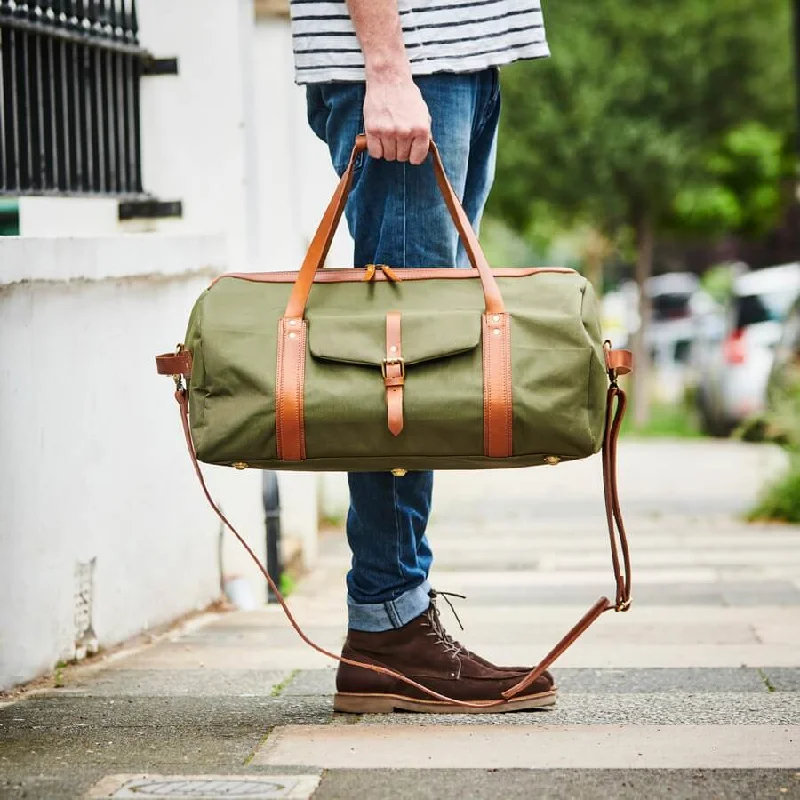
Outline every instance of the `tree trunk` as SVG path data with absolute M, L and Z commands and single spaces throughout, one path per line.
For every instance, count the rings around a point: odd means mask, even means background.
M 650 416 L 650 389 L 649 384 L 651 367 L 649 354 L 645 339 L 650 319 L 651 303 L 645 292 L 645 283 L 652 273 L 654 242 L 654 233 L 652 220 L 646 212 L 638 219 L 636 226 L 636 235 L 637 255 L 635 269 L 635 278 L 639 293 L 638 311 L 641 323 L 633 339 L 634 368 L 633 375 L 633 419 L 635 428 L 641 428 L 648 423 Z

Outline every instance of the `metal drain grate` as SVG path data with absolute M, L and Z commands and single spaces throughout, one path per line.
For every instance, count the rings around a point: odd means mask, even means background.
M 145 775 L 109 775 L 89 793 L 90 798 L 168 798 L 184 800 L 216 800 L 221 797 L 227 800 L 307 800 L 319 784 L 319 776 L 300 775 L 288 776 L 267 776 L 203 775 L 181 776 Z

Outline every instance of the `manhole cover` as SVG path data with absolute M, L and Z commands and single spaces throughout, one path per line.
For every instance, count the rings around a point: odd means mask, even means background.
M 251 800 L 307 800 L 319 784 L 319 776 L 229 776 L 209 775 L 179 776 L 142 775 L 109 775 L 89 793 L 91 798 L 177 798 L 185 800 L 216 800 L 217 798 Z

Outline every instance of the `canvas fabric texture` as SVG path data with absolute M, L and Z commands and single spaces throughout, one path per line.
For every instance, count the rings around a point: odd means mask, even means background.
M 192 313 L 185 342 L 194 359 L 190 387 L 190 422 L 199 460 L 228 466 L 241 461 L 252 467 L 309 470 L 455 469 L 535 465 L 555 456 L 560 460 L 584 458 L 598 451 L 602 443 L 607 380 L 597 301 L 590 283 L 575 271 L 519 271 L 519 276 L 496 278 L 510 317 L 513 396 L 513 447 L 510 459 L 484 456 L 484 411 L 481 327 L 484 299 L 479 278 L 365 282 L 355 275 L 352 282 L 313 284 L 306 312 L 308 329 L 304 387 L 306 459 L 292 463 L 277 459 L 275 395 L 279 325 L 292 287 L 292 283 L 223 276 L 201 295 Z M 386 393 L 380 367 L 385 351 L 385 320 L 388 311 L 399 311 L 403 322 L 403 352 L 405 360 L 404 430 L 394 437 L 387 427 Z

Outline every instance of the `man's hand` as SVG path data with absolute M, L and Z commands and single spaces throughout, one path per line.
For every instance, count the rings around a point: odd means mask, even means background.
M 384 158 L 390 161 L 409 162 L 418 165 L 424 161 L 428 153 L 431 134 L 431 119 L 426 105 L 417 86 L 409 77 L 389 82 L 367 76 L 364 106 L 364 123 L 369 153 L 373 158 Z
M 376 158 L 421 164 L 427 156 L 431 135 L 431 120 L 427 106 L 411 76 L 411 69 L 405 50 L 402 28 L 396 0 L 347 0 L 348 8 L 364 55 L 366 76 L 366 89 L 364 105 L 364 124 L 369 154 Z

